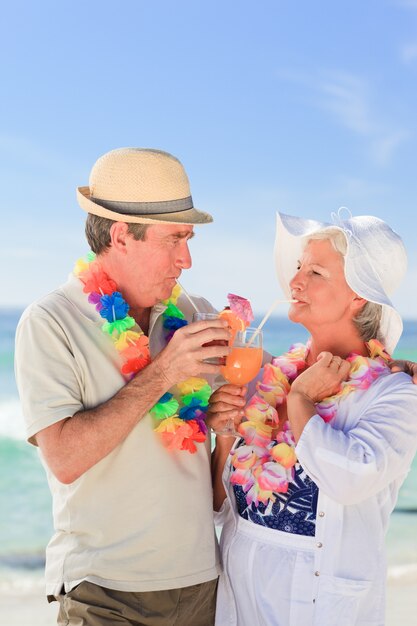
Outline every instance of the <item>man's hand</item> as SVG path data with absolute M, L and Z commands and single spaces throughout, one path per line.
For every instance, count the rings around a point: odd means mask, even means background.
M 389 367 L 393 373 L 398 372 L 404 372 L 412 377 L 413 384 L 417 384 L 417 363 L 411 361 L 403 360 L 395 360 L 388 363 Z
M 245 399 L 247 388 L 230 384 L 226 384 L 214 391 L 209 400 L 209 405 L 206 422 L 212 429 L 221 431 L 225 429 L 230 420 L 233 420 L 236 429 L 244 414 Z
M 201 321 L 190 324 L 177 330 L 168 344 L 155 358 L 154 362 L 167 382 L 172 386 L 193 376 L 204 374 L 220 374 L 220 365 L 215 365 L 203 362 L 206 359 L 216 357 L 225 357 L 230 351 L 228 344 L 231 335 L 226 321 L 221 319 Z M 210 346 L 204 345 L 216 341 L 225 345 L 214 345 Z

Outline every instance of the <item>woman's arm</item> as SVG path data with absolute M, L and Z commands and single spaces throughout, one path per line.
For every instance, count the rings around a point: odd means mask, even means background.
M 235 437 L 229 437 L 218 435 L 216 438 L 216 446 L 212 453 L 211 466 L 213 490 L 213 508 L 217 513 L 221 508 L 226 496 L 226 492 L 223 483 L 222 478 L 224 467 L 231 449 L 235 441 Z
M 326 424 L 319 415 L 314 415 L 305 427 L 296 448 L 297 457 L 308 474 L 325 494 L 344 505 L 356 504 L 376 494 L 392 482 L 406 474 L 417 448 L 417 388 L 402 373 L 379 378 L 364 394 L 364 399 L 369 398 L 369 402 L 365 407 L 355 402 L 355 391 L 351 397 L 351 411 L 361 411 L 360 418 L 353 428 L 345 432 L 333 428 L 331 424 Z

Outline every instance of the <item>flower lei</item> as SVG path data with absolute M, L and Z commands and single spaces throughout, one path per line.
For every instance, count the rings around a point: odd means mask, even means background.
M 243 438 L 245 444 L 230 451 L 231 463 L 234 469 L 230 480 L 232 484 L 242 486 L 248 505 L 261 503 L 267 505 L 269 501 L 274 502 L 278 493 L 287 493 L 289 483 L 294 479 L 294 466 L 297 461 L 295 450 L 295 441 L 287 419 L 282 429 L 272 440 L 272 431 L 279 424 L 278 407 L 285 402 L 292 382 L 306 366 L 306 359 L 309 349 L 309 342 L 307 345 L 296 344 L 285 354 L 272 360 L 272 363 L 265 365 L 262 379 L 256 385 L 257 390 L 246 405 L 245 414 L 248 421 L 242 422 L 239 427 L 239 432 Z M 351 364 L 349 379 L 342 383 L 340 391 L 316 404 L 316 411 L 326 423 L 331 421 L 337 413 L 339 402 L 345 396 L 356 389 L 367 389 L 376 378 L 389 372 L 387 363 L 391 358 L 378 340 L 371 340 L 366 345 L 369 352 L 369 358 L 352 353 L 347 359 Z
M 97 261 L 94 253 L 89 252 L 85 258 L 77 261 L 73 272 L 83 284 L 83 290 L 88 296 L 88 301 L 93 305 L 105 321 L 101 327 L 103 332 L 108 334 L 122 359 L 121 373 L 129 380 L 138 372 L 151 362 L 151 358 L 148 338 L 139 327 L 134 318 L 128 315 L 129 305 L 117 289 L 117 285 L 103 270 Z M 193 377 L 176 385 L 170 392 L 163 395 L 150 411 L 154 418 L 160 422 L 154 430 L 160 435 L 163 444 L 170 450 L 186 450 L 191 453 L 197 452 L 196 444 L 206 441 L 207 429 L 205 421 L 211 389 L 206 380 L 202 378 Z M 182 289 L 176 284 L 169 299 L 163 302 L 166 306 L 163 316 L 163 326 L 166 331 L 166 340 L 170 340 L 177 329 L 189 323 L 176 305 Z

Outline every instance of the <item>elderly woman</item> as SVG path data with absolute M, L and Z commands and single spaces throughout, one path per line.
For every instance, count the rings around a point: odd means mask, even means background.
M 391 513 L 417 447 L 417 388 L 405 373 L 389 374 L 388 360 L 401 334 L 402 322 L 389 297 L 405 274 L 406 256 L 402 242 L 386 223 L 374 217 L 349 217 L 331 225 L 280 214 L 278 218 L 276 257 L 278 276 L 283 289 L 294 300 L 289 309 L 289 319 L 304 326 L 311 336 L 306 345 L 297 344 L 266 366 L 244 410 L 246 418 L 238 427 L 242 437 L 236 441 L 218 436 L 213 457 L 214 502 L 223 523 L 221 546 L 224 571 L 219 582 L 216 626 L 238 626 L 381 626 L 384 622 L 385 553 L 384 538 Z M 246 390 L 227 384 L 212 394 L 209 417 L 220 422 L 241 411 Z

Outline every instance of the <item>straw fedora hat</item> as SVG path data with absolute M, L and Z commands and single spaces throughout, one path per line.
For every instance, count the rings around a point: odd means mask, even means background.
M 212 222 L 212 217 L 207 213 L 194 209 L 188 178 L 180 161 L 169 153 L 154 149 L 129 147 L 113 150 L 100 157 L 93 166 L 89 179 L 89 186 L 77 188 L 77 201 L 86 212 L 115 221 L 150 224 L 163 223 L 202 224 Z
M 297 270 L 297 264 L 301 256 L 304 244 L 313 233 L 327 229 L 338 230 L 344 234 L 347 244 L 347 251 L 344 257 L 344 268 L 346 281 L 352 290 L 364 299 L 382 305 L 382 316 L 380 326 L 380 331 L 387 350 L 391 355 L 402 333 L 403 326 L 401 317 L 390 299 L 391 294 L 399 285 L 405 274 L 407 266 L 407 258 L 405 248 L 401 239 L 383 220 L 372 216 L 352 216 L 349 211 L 347 219 L 342 219 L 343 210 L 339 209 L 338 215 L 332 213 L 333 223 L 321 222 L 277 213 L 277 227 L 274 253 L 277 275 L 282 288 L 288 297 L 291 297 L 289 282 Z

